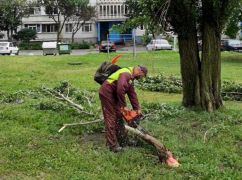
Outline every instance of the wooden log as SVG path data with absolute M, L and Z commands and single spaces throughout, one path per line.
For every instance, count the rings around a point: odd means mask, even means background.
M 144 140 L 155 147 L 157 151 L 157 156 L 158 154 L 159 159 L 161 162 L 165 162 L 168 166 L 173 167 L 178 167 L 180 164 L 178 162 L 174 157 L 170 151 L 158 140 L 149 134 L 148 133 L 144 133 L 137 129 L 138 128 L 133 128 L 129 126 L 125 125 L 125 129 L 130 132 L 136 135 Z

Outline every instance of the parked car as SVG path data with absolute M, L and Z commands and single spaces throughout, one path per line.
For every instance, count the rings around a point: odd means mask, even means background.
M 101 41 L 99 48 L 99 52 L 109 52 L 107 51 L 112 52 L 116 52 L 117 49 L 115 43 L 110 41 Z
M 164 39 L 154 39 L 156 40 L 151 40 L 151 41 L 146 47 L 147 50 L 172 50 L 172 45 L 170 45 L 168 41 Z
M 224 51 L 238 51 L 242 50 L 242 41 L 235 39 L 225 39 L 221 40 L 221 50 Z
M 14 42 L 0 42 L 0 54 L 5 55 L 9 55 L 13 54 L 18 55 L 19 53 L 19 48 L 12 43 Z

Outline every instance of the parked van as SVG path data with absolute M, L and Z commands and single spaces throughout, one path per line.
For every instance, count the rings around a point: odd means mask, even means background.
M 19 53 L 19 48 L 16 46 L 11 42 L 0 42 L 0 54 L 5 55 L 9 55 L 13 54 L 18 55 Z

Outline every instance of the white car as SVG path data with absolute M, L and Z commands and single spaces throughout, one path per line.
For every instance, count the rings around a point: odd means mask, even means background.
M 164 39 L 154 39 L 156 40 L 152 40 L 146 47 L 147 50 L 172 50 L 172 45 L 170 45 L 168 41 Z
M 17 55 L 19 54 L 19 49 L 16 45 L 15 47 L 12 42 L 0 42 L 0 54 L 5 55 L 5 54 L 8 55 L 14 54 Z

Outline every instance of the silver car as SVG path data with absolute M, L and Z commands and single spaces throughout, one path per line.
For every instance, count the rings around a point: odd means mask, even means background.
M 5 55 L 9 55 L 13 54 L 18 55 L 19 53 L 19 48 L 17 46 L 13 46 L 15 45 L 11 42 L 0 42 L 0 54 Z
M 164 39 L 155 39 L 151 41 L 146 47 L 147 50 L 172 50 L 172 45 L 170 45 L 168 41 Z

